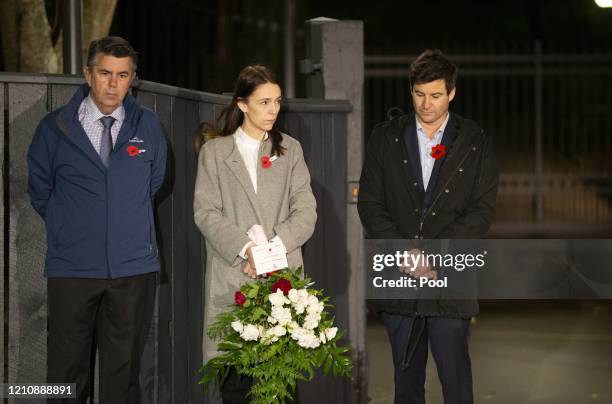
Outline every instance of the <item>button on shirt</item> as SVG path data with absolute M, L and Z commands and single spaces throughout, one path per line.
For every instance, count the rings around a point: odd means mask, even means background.
M 442 142 L 444 131 L 449 119 L 449 114 L 447 113 L 446 119 L 430 140 L 428 136 L 417 118 L 416 119 L 417 136 L 419 147 L 422 177 L 424 188 L 426 191 L 433 169 L 436 160 L 432 156 L 432 148 Z
M 100 142 L 104 127 L 100 119 L 105 116 L 111 116 L 116 119 L 111 128 L 111 134 L 113 145 L 114 147 L 125 116 L 125 111 L 122 105 L 115 109 L 110 115 L 106 115 L 101 113 L 89 95 L 81 103 L 78 112 L 78 118 L 85 132 L 92 144 L 98 154 L 100 153 Z

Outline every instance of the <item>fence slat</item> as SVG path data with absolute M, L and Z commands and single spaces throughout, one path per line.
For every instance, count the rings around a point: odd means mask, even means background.
M 26 154 L 38 122 L 47 113 L 47 84 L 8 84 L 8 95 L 9 155 L 4 157 L 9 159 L 10 178 L 9 189 L 10 218 L 11 224 L 9 231 L 9 306 L 8 311 L 9 341 L 8 382 L 43 382 L 46 378 L 46 317 L 47 313 L 46 292 L 46 281 L 42 275 L 46 248 L 45 232 L 42 220 L 30 206 L 27 191 L 27 163 Z
M 5 321 L 4 310 L 6 304 L 5 299 L 5 282 L 4 275 L 5 264 L 8 263 L 8 253 L 10 252 L 5 250 L 5 238 L 4 233 L 5 225 L 8 225 L 9 217 L 5 218 L 5 206 L 4 181 L 5 173 L 4 158 L 5 142 L 9 140 L 5 136 L 5 124 L 4 120 L 5 114 L 5 108 L 4 104 L 5 98 L 5 85 L 0 82 L 0 135 L 2 140 L 0 142 L 0 227 L 2 230 L 0 234 L 0 243 L 2 250 L 0 257 L 0 266 L 1 270 L 0 277 L 0 324 L 2 324 L 2 329 L 0 337 L 0 356 L 4 364 L 0 368 L 0 379 L 4 384 L 5 380 L 5 364 L 7 360 L 5 356 L 8 352 L 5 349 L 5 334 L 7 325 Z

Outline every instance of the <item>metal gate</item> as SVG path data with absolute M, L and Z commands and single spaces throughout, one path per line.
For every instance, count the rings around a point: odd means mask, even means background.
M 496 220 L 491 231 L 494 236 L 525 236 L 584 237 L 607 236 L 612 234 L 612 161 L 609 156 L 612 151 L 612 55 L 610 51 L 602 52 L 562 53 L 558 51 L 543 51 L 541 43 L 535 42 L 530 49 L 494 48 L 476 53 L 449 53 L 448 57 L 459 66 L 457 94 L 450 108 L 463 116 L 476 120 L 485 130 L 494 136 L 501 173 Z M 417 55 L 373 56 L 366 56 L 365 114 L 366 130 L 385 118 L 385 111 L 393 106 L 408 108 L 410 101 L 408 66 Z

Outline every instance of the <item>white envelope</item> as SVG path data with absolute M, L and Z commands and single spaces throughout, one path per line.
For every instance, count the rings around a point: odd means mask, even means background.
M 255 266 L 257 275 L 261 275 L 267 273 L 283 269 L 288 267 L 287 257 L 283 246 L 280 240 L 276 240 L 271 242 L 251 247 L 252 256 Z

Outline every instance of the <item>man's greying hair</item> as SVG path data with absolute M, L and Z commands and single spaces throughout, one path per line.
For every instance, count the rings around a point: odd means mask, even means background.
M 455 88 L 457 73 L 457 67 L 446 58 L 439 49 L 425 51 L 416 58 L 411 64 L 409 70 L 410 83 L 411 89 L 417 84 L 422 84 L 427 83 L 441 79 L 445 81 L 447 92 L 448 93 Z
M 129 57 L 131 58 L 133 70 L 135 72 L 137 68 L 138 57 L 137 53 L 128 41 L 120 37 L 114 36 L 108 36 L 93 41 L 89 44 L 87 59 L 87 68 L 92 69 L 95 64 L 97 55 L 101 54 L 113 56 L 118 58 Z

